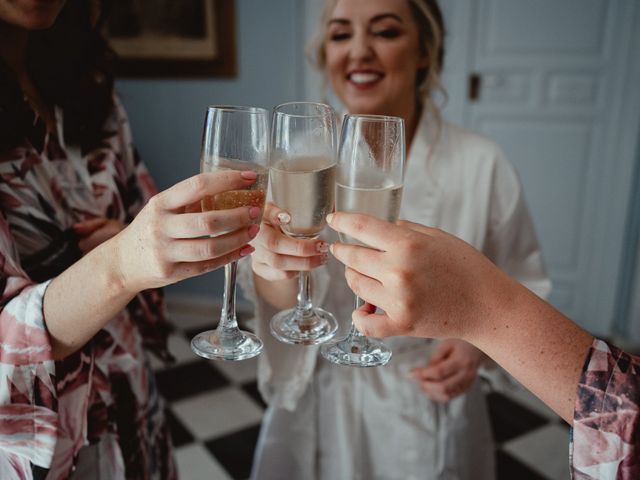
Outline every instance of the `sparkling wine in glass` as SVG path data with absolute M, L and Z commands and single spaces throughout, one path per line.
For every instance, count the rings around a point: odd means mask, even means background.
M 338 160 L 336 195 L 336 211 L 366 214 L 394 223 L 398 217 L 401 203 L 405 165 L 405 141 L 403 120 L 397 117 L 370 115 L 346 115 L 343 123 Z M 324 358 L 336 364 L 351 366 L 368 367 L 385 365 L 391 358 L 392 352 L 381 340 L 364 336 L 355 327 L 352 322 L 350 332 L 346 338 L 323 345 L 320 351 Z M 361 244 L 354 239 L 341 233 L 341 242 L 353 244 Z M 355 309 L 362 305 L 361 299 L 355 297 Z
M 336 169 L 336 137 L 335 114 L 332 108 L 323 104 L 307 102 L 292 102 L 276 107 L 273 118 L 270 164 L 270 174 L 273 200 L 277 206 L 289 212 L 292 221 L 282 227 L 283 232 L 290 237 L 300 239 L 316 239 L 326 225 L 326 216 L 334 210 Z M 332 338 L 337 330 L 337 321 L 331 313 L 312 305 L 309 272 L 299 272 L 299 285 L 297 304 L 294 308 L 277 313 L 270 321 L 271 331 L 275 338 L 285 343 L 311 345 L 322 343 Z
M 254 206 L 263 208 L 268 186 L 269 114 L 267 110 L 251 107 L 229 106 L 210 106 L 207 111 L 203 135 L 200 170 L 206 172 L 229 170 L 251 170 L 257 173 L 257 180 L 248 189 L 228 191 L 202 199 L 202 210 L 225 210 L 245 206 Z M 247 359 L 258 355 L 263 347 L 262 341 L 255 335 L 238 328 L 235 309 L 237 262 L 233 262 L 225 266 L 225 284 L 221 317 L 217 328 L 197 334 L 191 341 L 191 348 L 197 355 L 211 359 L 236 361 Z

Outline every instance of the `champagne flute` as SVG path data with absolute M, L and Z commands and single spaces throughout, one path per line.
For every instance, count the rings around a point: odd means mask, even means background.
M 368 214 L 394 223 L 399 215 L 403 186 L 405 163 L 405 140 L 403 119 L 397 117 L 373 115 L 346 115 L 342 128 L 338 161 L 336 209 L 344 212 Z M 321 349 L 322 356 L 332 362 L 340 365 L 368 367 L 385 365 L 391 359 L 392 351 L 380 340 L 361 335 L 352 322 L 350 332 L 346 338 L 323 345 Z M 353 238 L 340 234 L 341 242 L 363 245 Z M 363 302 L 356 295 L 355 308 L 359 308 Z
M 200 171 L 207 172 L 229 170 L 251 170 L 257 172 L 257 179 L 248 189 L 225 192 L 203 199 L 202 210 L 223 210 L 246 206 L 255 206 L 263 208 L 268 185 L 268 160 L 269 140 L 268 131 L 269 111 L 259 108 L 235 106 L 210 106 L 207 110 L 203 134 Z M 238 328 L 235 309 L 237 261 L 225 265 L 225 279 L 223 303 L 220 320 L 217 329 L 203 332 L 195 336 L 191 342 L 191 350 L 198 355 L 210 359 L 234 361 L 251 358 L 259 354 L 263 347 L 262 341 L 255 335 Z
M 336 156 L 336 133 L 335 114 L 332 108 L 324 104 L 308 102 L 291 102 L 276 107 L 273 118 L 270 169 L 273 201 L 277 206 L 288 211 L 291 217 L 290 223 L 282 227 L 284 234 L 297 239 L 316 239 L 326 224 L 326 216 L 333 211 L 335 194 Z M 273 336 L 282 342 L 293 344 L 313 345 L 325 342 L 335 335 L 338 325 L 336 319 L 331 313 L 312 305 L 309 272 L 303 270 L 299 275 L 299 287 L 296 307 L 278 313 L 271 318 L 270 326 Z

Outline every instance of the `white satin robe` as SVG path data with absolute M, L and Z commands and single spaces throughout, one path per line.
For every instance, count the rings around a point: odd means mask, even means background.
M 429 401 L 409 374 L 410 368 L 425 366 L 436 341 L 401 337 L 388 338 L 384 340 L 393 350 L 393 358 L 386 367 L 360 369 L 333 365 L 319 356 L 318 347 L 291 346 L 280 343 L 269 334 L 268 321 L 276 311 L 255 293 L 249 261 L 244 260 L 240 268 L 240 283 L 247 298 L 254 302 L 258 333 L 265 343 L 265 349 L 259 360 L 259 388 L 269 407 L 265 416 L 254 461 L 252 478 L 302 480 L 399 479 L 465 479 L 482 480 L 495 478 L 494 449 L 485 399 L 477 381 L 469 391 L 445 404 Z M 440 228 L 465 240 L 483 252 L 502 269 L 542 297 L 549 295 L 551 285 L 545 271 L 539 246 L 517 175 L 496 144 L 485 138 L 449 124 L 443 124 L 439 134 L 423 116 L 412 144 L 405 179 L 401 218 Z M 347 335 L 354 298 L 344 279 L 343 266 L 331 257 L 328 265 L 314 270 L 312 279 L 314 303 L 334 313 L 340 324 L 339 335 Z M 326 232 L 330 242 L 337 238 Z

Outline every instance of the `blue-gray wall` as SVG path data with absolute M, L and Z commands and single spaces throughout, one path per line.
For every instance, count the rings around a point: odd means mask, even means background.
M 301 93 L 300 64 L 303 60 L 301 53 L 298 3 L 294 0 L 236 0 L 236 33 L 238 65 L 238 75 L 233 79 L 190 80 L 118 80 L 117 89 L 130 117 L 135 143 L 143 159 L 149 168 L 160 189 L 166 188 L 198 171 L 201 134 L 205 109 L 208 104 L 229 104 L 250 105 L 271 108 L 279 103 L 298 99 Z M 170 288 L 174 292 L 196 294 L 222 294 L 222 273 L 218 271 L 202 277 L 185 281 Z

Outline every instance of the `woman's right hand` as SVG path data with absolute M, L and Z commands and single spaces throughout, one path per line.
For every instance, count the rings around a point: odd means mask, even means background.
M 252 244 L 255 248 L 252 258 L 252 267 L 255 274 L 268 281 L 277 281 L 291 279 L 297 276 L 299 271 L 308 271 L 326 263 L 328 258 L 328 244 L 321 240 L 310 240 L 296 239 L 289 237 L 282 232 L 280 226 L 285 225 L 290 221 L 290 214 L 269 202 L 265 207 L 260 232 Z
M 199 203 L 204 197 L 232 190 L 245 189 L 254 183 L 257 175 L 253 172 L 225 171 L 200 174 L 187 179 L 152 197 L 130 225 L 112 239 L 117 244 L 115 248 L 121 280 L 125 289 L 133 294 L 145 289 L 160 287 L 191 277 L 208 272 L 251 253 L 254 249 L 247 243 L 257 236 L 260 226 L 252 223 L 261 215 L 258 207 L 240 207 L 228 210 L 194 212 L 192 206 Z

